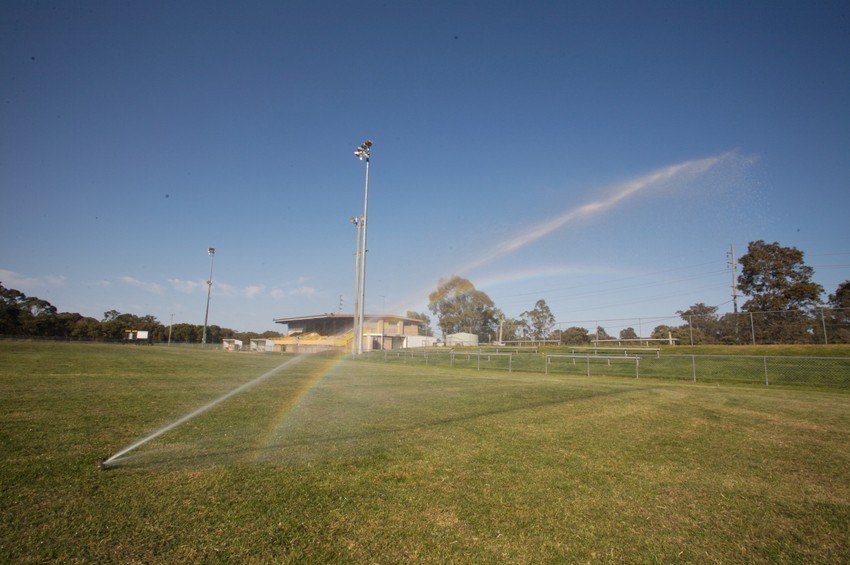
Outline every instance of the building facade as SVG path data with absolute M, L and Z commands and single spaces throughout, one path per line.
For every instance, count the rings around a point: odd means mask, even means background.
M 313 352 L 335 350 L 351 350 L 353 337 L 354 316 L 350 314 L 331 314 L 286 318 L 276 318 L 274 322 L 288 325 L 286 336 L 275 339 L 275 348 L 289 352 Z M 363 351 L 398 349 L 405 346 L 405 337 L 419 335 L 422 320 L 393 315 L 366 315 L 363 327 Z

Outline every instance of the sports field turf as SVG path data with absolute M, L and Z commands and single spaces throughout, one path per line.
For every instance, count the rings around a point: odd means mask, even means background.
M 632 562 L 846 562 L 850 553 L 850 393 L 842 390 L 810 390 L 681 381 L 465 370 L 308 356 L 268 375 L 291 357 L 275 354 L 240 354 L 172 348 L 0 341 L 0 561 L 173 562 Z M 266 373 L 268 377 L 125 454 L 103 470 L 95 464 Z

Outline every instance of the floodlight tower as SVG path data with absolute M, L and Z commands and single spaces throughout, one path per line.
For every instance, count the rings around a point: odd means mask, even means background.
M 365 178 L 364 211 L 360 221 L 359 229 L 360 231 L 360 246 L 359 283 L 358 287 L 359 295 L 358 313 L 356 315 L 359 327 L 355 329 L 355 339 L 357 339 L 356 352 L 358 354 L 362 353 L 363 349 L 364 312 L 365 298 L 366 263 L 367 241 L 367 226 L 370 150 L 372 145 L 371 140 L 366 140 L 355 150 L 354 155 L 366 163 Z
M 202 346 L 205 346 L 207 342 L 207 335 L 208 319 L 209 307 L 212 283 L 213 266 L 214 262 L 215 248 L 211 247 L 207 250 L 211 258 L 210 267 L 210 272 L 208 280 L 206 281 L 208 286 L 208 291 L 203 332 L 202 339 Z

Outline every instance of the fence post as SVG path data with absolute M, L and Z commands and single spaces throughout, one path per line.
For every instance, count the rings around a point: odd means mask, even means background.
M 509 360 L 509 373 L 513 372 L 512 371 L 512 353 L 510 353 L 508 354 Z
M 751 324 L 751 328 L 752 344 L 756 345 L 755 329 L 754 328 L 753 314 L 751 311 L 749 314 Z
M 768 376 L 767 362 L 767 358 L 765 355 L 763 358 L 764 373 L 765 379 L 765 385 L 769 385 Z
M 692 355 L 692 368 L 693 382 L 696 382 L 697 379 L 696 374 L 696 368 L 695 355 Z
M 824 335 L 824 344 L 827 345 L 829 344 L 828 340 L 826 323 L 825 322 L 825 318 L 824 309 L 820 309 L 821 314 L 822 324 Z
M 587 356 L 586 361 L 587 359 L 586 367 L 587 373 L 587 377 L 590 377 L 590 356 Z
M 639 378 L 639 367 L 640 357 L 638 356 L 635 357 L 636 361 L 636 379 Z

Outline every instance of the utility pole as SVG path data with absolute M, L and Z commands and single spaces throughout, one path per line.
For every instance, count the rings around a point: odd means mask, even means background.
M 732 293 L 733 309 L 735 314 L 738 314 L 737 295 L 737 274 L 734 245 L 730 243 L 730 251 L 727 253 L 728 263 L 731 269 L 732 279 L 731 281 L 732 285 Z
M 727 254 L 728 264 L 730 266 L 732 278 L 731 283 L 733 308 L 735 321 L 735 344 L 739 343 L 738 305 L 737 302 L 737 272 L 734 248 L 734 244 L 730 243 L 730 250 Z

